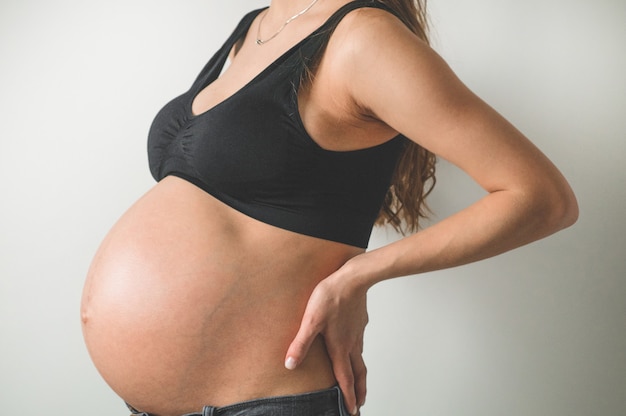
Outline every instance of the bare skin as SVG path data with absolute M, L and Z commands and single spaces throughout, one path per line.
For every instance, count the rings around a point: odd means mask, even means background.
M 338 382 L 344 392 L 347 408 L 356 413 L 366 398 L 366 369 L 362 358 L 363 334 L 367 321 L 366 292 L 373 285 L 382 280 L 455 266 L 492 256 L 543 237 L 572 224 L 577 218 L 577 205 L 569 185 L 550 161 L 511 125 L 464 86 L 440 58 L 390 14 L 373 8 L 353 11 L 340 23 L 333 35 L 310 88 L 299 92 L 300 113 L 308 132 L 323 147 L 335 150 L 351 150 L 379 144 L 400 133 L 462 168 L 489 193 L 484 199 L 426 230 L 371 252 L 290 232 L 255 221 L 227 207 L 194 186 L 177 178 L 166 178 L 139 200 L 117 223 L 103 243 L 90 269 L 83 300 L 84 335 L 94 362 L 111 387 L 133 406 L 160 416 L 174 416 L 200 409 L 207 404 L 219 406 L 257 397 L 304 392 L 326 388 Z M 324 22 L 328 16 L 347 1 L 328 0 L 317 5 L 262 48 L 254 43 L 258 17 L 226 72 L 197 96 L 191 109 L 198 115 L 231 95 L 285 51 Z M 290 15 L 306 6 L 308 1 L 273 0 L 262 27 L 275 28 Z
M 297 329 L 307 300 L 314 286 L 360 250 L 352 247 L 303 236 L 263 224 L 234 211 L 196 187 L 178 178 L 170 177 L 163 180 L 130 208 L 106 237 L 93 262 L 84 291 L 83 310 L 84 333 L 92 359 L 105 379 L 120 396 L 137 408 L 161 416 L 179 415 L 200 409 L 207 404 L 220 406 L 254 398 L 319 390 L 332 386 L 335 382 L 323 343 L 318 340 L 301 369 L 291 372 L 283 367 L 284 354 Z

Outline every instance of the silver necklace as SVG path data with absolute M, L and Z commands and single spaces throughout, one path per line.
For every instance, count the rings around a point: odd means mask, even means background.
M 270 41 L 280 34 L 287 25 L 297 18 L 309 11 L 315 4 L 319 0 L 313 0 L 306 8 L 294 15 L 287 19 L 277 31 L 273 35 L 268 38 L 264 40 L 260 37 L 261 26 L 263 22 L 264 17 L 266 16 L 267 12 L 262 15 L 259 22 L 257 29 L 256 44 L 258 45 L 262 45 Z

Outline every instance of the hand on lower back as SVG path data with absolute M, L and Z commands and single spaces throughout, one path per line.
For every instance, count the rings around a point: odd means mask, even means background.
M 323 336 L 332 364 L 335 377 L 343 393 L 347 410 L 353 414 L 365 402 L 366 388 L 366 368 L 362 357 L 364 332 L 368 319 L 366 304 L 366 289 L 349 289 L 345 279 L 339 277 L 340 272 L 336 272 L 319 283 L 312 293 L 306 308 L 299 331 L 288 349 L 285 364 L 287 368 L 293 369 L 303 361 L 314 339 L 319 335 Z

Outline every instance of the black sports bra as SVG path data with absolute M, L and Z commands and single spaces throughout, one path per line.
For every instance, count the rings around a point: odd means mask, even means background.
M 204 113 L 192 115 L 191 105 L 195 96 L 218 77 L 233 45 L 246 34 L 253 20 L 263 9 L 256 10 L 246 15 L 226 42 L 207 64 L 187 92 L 168 103 L 157 115 L 150 129 L 148 141 L 149 164 L 152 175 L 158 181 L 170 174 L 189 181 L 236 210 L 265 223 L 302 234 L 365 248 L 387 192 L 396 165 L 407 139 L 400 135 L 380 145 L 353 151 L 332 151 L 323 149 L 307 134 L 299 114 L 297 103 L 298 88 L 305 62 L 325 45 L 337 24 L 350 11 L 360 7 L 384 7 L 381 3 L 369 1 L 356 1 L 347 4 L 336 12 L 319 28 L 285 53 L 234 94 Z

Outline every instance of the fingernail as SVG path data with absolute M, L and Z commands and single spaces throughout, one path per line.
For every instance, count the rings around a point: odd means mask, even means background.
M 285 367 L 290 370 L 292 370 L 296 368 L 296 360 L 292 357 L 288 357 L 285 362 Z
M 359 407 L 355 406 L 351 414 L 351 415 L 356 416 L 358 412 L 358 408 Z

